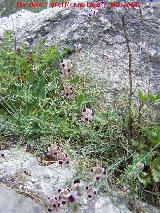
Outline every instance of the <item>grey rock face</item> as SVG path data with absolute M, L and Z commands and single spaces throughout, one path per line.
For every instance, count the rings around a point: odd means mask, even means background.
M 88 13 L 90 12 L 88 8 L 82 9 L 75 7 L 67 7 L 65 8 L 59 7 L 47 9 L 35 14 L 29 11 L 23 10 L 12 15 L 12 16 L 0 18 L 0 23 L 1 27 L 0 32 L 0 36 L 6 30 L 13 30 L 13 25 L 16 33 L 17 41 L 24 41 L 29 47 L 41 37 L 45 38 L 45 44 L 48 46 L 54 43 L 59 49 L 63 49 L 65 47 L 74 47 L 75 44 L 80 43 L 82 47 L 78 53 L 73 53 L 70 58 L 76 65 L 76 71 L 85 73 L 90 72 L 96 75 L 96 81 L 102 81 L 101 85 L 107 102 L 110 96 L 112 99 L 121 92 L 125 92 L 128 85 L 128 52 L 122 21 L 122 14 L 124 14 L 126 31 L 127 31 L 129 43 L 132 55 L 132 60 L 133 82 L 136 90 L 139 86 L 143 89 L 149 89 L 153 92 L 160 90 L 160 43 L 159 36 L 160 32 L 159 25 L 160 23 L 159 4 L 158 0 L 152 3 L 144 2 L 141 5 L 141 9 L 137 8 L 131 9 L 112 8 L 108 7 L 104 9 L 99 8 L 97 13 L 90 19 Z
M 128 210 L 123 202 L 121 204 L 119 201 L 114 203 L 113 200 L 112 201 L 110 197 L 99 197 L 94 204 L 94 206 L 92 203 L 85 208 L 83 206 L 83 210 L 79 212 L 82 213 L 94 213 L 92 212 L 97 213 L 122 213 L 120 212 L 130 213 L 130 211 Z
M 23 213 L 38 213 L 42 212 L 43 208 L 39 205 L 34 202 L 29 198 L 26 198 L 26 197 L 6 188 L 0 186 L 0 213 Z
M 48 197 L 53 196 L 53 194 L 56 194 L 58 189 L 62 187 L 64 187 L 65 183 L 73 176 L 73 168 L 69 167 L 62 167 L 57 163 L 52 164 L 47 166 L 40 166 L 36 158 L 32 155 L 28 153 L 21 149 L 21 150 L 12 149 L 10 150 L 3 151 L 3 153 L 5 157 L 4 158 L 0 158 L 0 181 L 4 182 L 9 183 L 16 188 L 20 186 L 20 188 L 27 192 L 31 192 L 38 196 L 39 197 L 43 197 L 43 200 L 46 202 Z
M 44 202 L 42 203 L 47 203 L 48 197 L 53 197 L 58 195 L 57 190 L 60 188 L 64 188 L 67 181 L 71 178 L 73 179 L 74 171 L 73 167 L 68 168 L 62 167 L 55 163 L 51 165 L 47 166 L 41 166 L 33 155 L 27 153 L 23 150 L 18 150 L 14 148 L 13 149 L 0 151 L 0 156 L 3 152 L 4 157 L 0 157 L 0 178 L 0 182 L 6 183 L 22 191 L 39 197 Z M 3 207 L 7 206 L 6 213 L 13 213 L 18 212 L 29 213 L 40 213 L 41 207 L 35 204 L 29 199 L 5 188 L 0 187 L 0 203 L 3 205 L 0 205 L 0 213 L 3 212 Z M 83 205 L 78 212 L 81 213 L 104 213 L 107 209 L 107 213 L 120 213 L 121 211 L 125 213 L 131 212 L 126 208 L 125 204 L 117 203 L 117 206 L 114 205 L 111 199 L 107 196 L 103 197 L 99 196 L 90 202 L 84 198 L 82 201 Z M 63 208 L 57 212 L 64 213 L 71 213 L 67 208 Z M 24 175 L 24 171 L 26 171 L 29 173 Z

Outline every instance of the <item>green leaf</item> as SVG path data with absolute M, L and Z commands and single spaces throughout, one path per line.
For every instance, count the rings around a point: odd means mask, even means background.
M 59 128 L 61 136 L 64 137 L 69 137 L 70 135 L 70 130 L 71 130 L 69 126 L 69 124 L 66 119 L 63 119 L 60 124 L 59 127 L 61 128 Z
M 160 144 L 160 127 L 156 127 L 156 128 L 151 129 L 149 133 L 149 138 L 150 140 L 153 145 Z
M 134 167 L 139 161 L 142 161 L 140 160 L 144 158 L 144 155 L 137 153 L 135 153 L 133 157 L 133 162 L 132 163 Z
M 156 99 L 156 97 L 154 95 L 150 94 L 149 93 L 149 98 L 150 102 L 154 103 Z
M 70 48 L 64 48 L 63 52 L 61 54 L 62 58 L 63 58 L 70 55 L 74 52 L 74 49 Z
M 152 182 L 151 176 L 148 176 L 148 175 L 145 177 L 143 177 L 143 173 L 138 175 L 138 180 L 145 186 L 146 186 Z
M 140 89 L 138 92 L 138 94 L 139 98 L 142 103 L 144 103 L 144 102 L 146 99 L 146 97 Z
M 160 180 L 160 156 L 157 157 L 152 161 L 151 166 L 151 170 L 153 178 L 155 182 L 159 182 Z
M 77 96 L 76 99 L 77 105 L 80 106 L 82 105 L 85 99 L 84 95 L 82 94 L 81 94 Z
M 42 77 L 39 81 L 38 89 L 37 94 L 37 95 L 43 99 L 47 98 L 46 97 L 46 93 L 45 84 L 45 79 L 43 78 Z
M 59 54 L 55 47 L 53 46 L 51 46 L 45 50 L 45 52 L 42 57 L 42 61 L 41 68 L 43 68 L 50 65 L 52 62 L 53 64 L 57 62 L 59 58 Z
M 106 121 L 100 117 L 99 116 L 95 116 L 95 121 L 99 122 L 101 125 L 105 125 L 106 123 Z
M 71 81 L 72 84 L 76 85 L 79 81 L 80 78 L 77 74 Z
M 160 98 L 160 93 L 159 91 L 156 95 L 156 100 L 159 100 Z

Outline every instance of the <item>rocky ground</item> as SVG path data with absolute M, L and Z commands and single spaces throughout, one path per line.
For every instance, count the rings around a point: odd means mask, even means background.
M 31 213 L 40 213 L 43 208 L 43 205 L 47 204 L 49 197 L 58 196 L 58 189 L 66 187 L 67 181 L 72 181 L 75 172 L 72 162 L 69 167 L 62 166 L 57 163 L 45 166 L 40 165 L 36 157 L 32 155 L 21 149 L 11 148 L 13 149 L 0 151 L 0 183 L 6 184 L 24 194 L 27 196 L 31 196 L 31 198 L 36 198 L 41 206 L 34 203 L 30 199 L 16 193 L 2 186 L 0 188 L 1 197 L 0 200 L 2 204 L 5 208 L 7 213 L 23 212 L 24 213 L 30 212 Z M 114 204 L 110 197 L 106 196 L 98 196 L 95 200 L 90 203 L 86 203 L 79 211 L 85 213 L 105 213 L 103 212 L 112 213 L 119 213 L 121 212 L 128 213 L 130 212 L 123 203 L 122 200 L 117 200 Z M 58 212 L 69 212 L 65 207 Z M 25 207 L 29 204 L 29 208 Z
M 36 157 L 22 149 L 12 148 L 8 150 L 0 151 L 0 204 L 0 213 L 22 213 L 20 212 L 27 213 L 35 213 L 48 212 L 46 207 L 48 203 L 48 198 L 51 197 L 58 196 L 58 189 L 67 187 L 68 181 L 72 181 L 75 177 L 74 163 L 67 167 L 62 166 L 57 163 L 45 166 L 40 164 Z M 124 200 L 118 196 L 114 198 L 106 195 L 98 194 L 94 200 L 88 202 L 85 197 L 83 200 L 84 205 L 80 207 L 78 212 L 83 213 L 121 213 L 119 212 L 127 213 L 131 212 L 126 206 Z M 141 204 L 146 213 L 152 213 L 150 212 L 158 213 L 160 210 L 150 207 L 144 205 L 146 204 Z M 58 212 L 63 213 L 67 213 L 71 212 L 67 207 L 61 207 Z
M 14 191 L 9 189 L 5 187 L 0 186 L 0 213 L 5 213 L 3 212 L 10 213 L 23 213 L 21 212 L 28 213 L 39 213 L 43 211 L 43 209 L 40 205 L 36 203 L 30 198 L 28 198 L 15 192 Z

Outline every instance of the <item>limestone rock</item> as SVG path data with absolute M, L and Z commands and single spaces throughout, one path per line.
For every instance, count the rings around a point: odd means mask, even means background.
M 57 163 L 47 166 L 40 166 L 35 156 L 31 154 L 26 152 L 22 149 L 18 150 L 15 148 L 11 148 L 10 150 L 6 150 L 0 151 L 0 182 L 8 184 L 12 187 L 22 191 L 23 192 L 29 193 L 41 199 L 46 205 L 49 197 L 53 197 L 58 195 L 58 189 L 67 187 L 66 186 L 67 181 L 73 179 L 74 174 L 74 170 L 73 166 L 67 167 L 62 167 Z M 79 213 L 102 213 L 108 209 L 107 213 L 120 213 L 121 209 L 125 213 L 129 213 L 129 211 L 124 204 L 118 202 L 116 207 L 108 196 L 101 197 L 99 194 L 92 202 L 88 201 L 86 202 L 82 200 L 84 204 L 79 210 Z M 40 213 L 38 209 L 36 212 L 35 208 L 40 209 L 40 207 L 36 205 L 32 205 L 32 202 L 16 193 L 1 187 L 0 190 L 0 194 L 2 191 L 3 199 L 0 196 L 0 202 L 2 201 L 3 206 L 7 205 L 9 197 L 10 201 L 8 207 L 8 211 L 4 212 L 9 213 L 20 212 L 21 209 L 23 213 L 28 213 L 28 209 L 25 210 L 26 205 L 30 205 L 30 213 Z M 61 213 L 68 213 L 71 211 L 66 208 L 64 208 L 59 211 Z M 0 204 L 0 213 L 2 207 Z M 22 205 L 23 205 L 24 203 L 24 209 Z
M 20 213 L 38 213 L 42 212 L 43 208 L 38 204 L 37 204 L 30 199 L 32 198 L 26 198 L 26 197 L 15 192 L 6 188 L 0 186 L 0 213 Z
M 0 155 L 0 213 L 4 213 L 4 208 L 6 213 L 22 213 L 39 213 L 43 211 L 42 205 L 43 206 L 48 203 L 48 197 L 54 197 L 58 195 L 58 189 L 67 187 L 67 182 L 70 181 L 72 182 L 74 177 L 75 172 L 73 162 L 70 163 L 70 167 L 66 166 L 62 167 L 57 163 L 52 164 L 47 166 L 41 166 L 34 155 L 27 152 L 22 149 L 11 148 L 10 150 L 0 150 Z M 99 194 L 92 200 L 88 200 L 84 194 L 81 201 L 82 205 L 78 211 L 78 213 L 105 213 L 103 212 L 112 213 L 130 213 L 123 199 L 118 196 L 118 192 L 114 192 L 114 196 L 112 198 L 108 196 L 103 194 Z M 9 185 L 18 191 L 27 195 L 31 195 L 37 198 L 37 202 L 40 198 L 41 202 L 38 204 L 34 203 L 30 198 L 27 198 L 20 194 L 12 190 L 7 189 L 3 185 L 5 184 Z M 146 209 L 156 213 L 160 210 L 143 204 Z M 70 210 L 68 208 L 64 207 L 57 212 L 62 213 L 70 213 Z M 1 187 L 1 182 L 3 184 Z
M 27 192 L 31 192 L 39 197 L 40 197 L 44 198 L 42 199 L 47 202 L 47 198 L 56 194 L 58 189 L 62 187 L 64 187 L 65 183 L 71 178 L 72 178 L 74 171 L 70 166 L 66 166 L 62 167 L 57 163 L 56 163 L 46 166 L 39 165 L 38 161 L 37 161 L 36 157 L 35 157 L 29 153 L 26 152 L 22 149 L 19 150 L 13 149 L 9 150 L 5 150 L 3 151 L 4 157 L 0 157 L 0 181 L 5 183 L 9 183 L 12 186 L 16 188 L 20 188 Z

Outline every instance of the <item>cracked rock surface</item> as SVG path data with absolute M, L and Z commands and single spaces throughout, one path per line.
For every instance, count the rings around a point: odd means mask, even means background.
M 73 182 L 75 171 L 72 162 L 70 167 L 61 167 L 58 163 L 54 163 L 50 165 L 46 166 L 41 166 L 34 155 L 31 154 L 22 149 L 10 148 L 12 149 L 0 151 L 0 213 L 39 213 L 46 212 L 42 206 L 48 203 L 48 197 L 54 197 L 58 195 L 57 190 L 61 188 L 66 188 L 66 183 L 69 181 Z M 107 195 L 98 194 L 96 198 L 92 200 L 87 200 L 84 195 L 82 198 L 82 205 L 78 211 L 78 213 L 122 213 L 130 213 L 123 199 L 118 196 L 115 191 L 115 196 L 111 197 Z M 152 213 L 157 213 L 160 211 L 158 209 L 142 204 L 147 209 L 147 213 L 154 212 Z M 64 207 L 59 209 L 58 213 L 71 213 L 70 209 Z M 15 191 L 4 187 L 4 184 L 8 185 L 12 188 L 17 190 Z M 35 203 L 31 198 L 37 198 L 36 200 L 40 203 Z M 23 194 L 27 196 L 21 195 Z
M 71 178 L 73 178 L 74 173 L 74 169 L 71 167 L 62 167 L 56 163 L 48 166 L 41 166 L 33 155 L 26 152 L 22 149 L 18 150 L 14 148 L 13 149 L 0 151 L 0 157 L 2 154 L 5 156 L 0 158 L 0 183 L 5 183 L 16 189 L 18 189 L 28 193 L 32 194 L 40 198 L 44 203 L 47 202 L 47 198 L 50 197 L 57 196 L 57 190 L 66 186 L 67 181 Z M 4 209 L 1 207 L 7 205 L 7 209 L 4 213 L 21 213 L 19 212 L 28 213 L 40 213 L 42 207 L 36 204 L 32 206 L 32 202 L 30 198 L 25 198 L 24 196 L 20 195 L 13 191 L 0 186 L 0 195 L 1 193 L 0 202 L 3 205 L 0 205 L 0 213 Z M 79 211 L 79 213 L 104 213 L 107 209 L 107 213 L 120 213 L 121 211 L 125 213 L 129 213 L 130 212 L 122 201 L 114 205 L 111 199 L 107 196 L 104 197 L 98 196 L 94 202 L 90 202 L 83 206 Z M 71 210 L 64 208 L 57 212 L 64 213 L 69 213 Z M 30 206 L 30 208 L 26 208 L 26 204 Z M 24 170 L 28 174 L 24 174 Z M 7 202 L 9 198 L 9 203 Z
M 159 37 L 160 29 L 160 24 L 159 1 L 146 1 L 142 3 L 140 8 L 128 9 L 112 8 L 108 7 L 104 9 L 99 8 L 97 14 L 90 19 L 89 16 L 89 8 L 81 9 L 77 7 L 68 7 L 64 8 L 60 7 L 46 9 L 38 13 L 33 13 L 26 10 L 22 10 L 8 17 L 4 17 L 0 18 L 0 37 L 5 30 L 10 30 L 15 31 L 18 42 L 24 41 L 29 47 L 41 37 L 45 39 L 46 47 L 54 43 L 61 50 L 66 47 L 73 48 L 75 44 L 80 43 L 82 47 L 79 53 L 73 53 L 70 57 L 76 65 L 76 70 L 79 72 L 86 73 L 89 71 L 95 75 L 96 75 L 96 81 L 103 80 L 103 91 L 106 95 L 105 100 L 113 99 L 122 92 L 126 92 L 128 85 L 128 52 L 122 22 L 122 16 L 124 13 L 125 25 L 128 36 L 132 57 L 133 84 L 137 90 L 139 86 L 143 89 L 150 89 L 153 93 L 160 90 L 160 41 Z
M 21 188 L 25 190 L 27 192 L 31 192 L 38 196 L 39 197 L 43 197 L 44 201 L 47 201 L 47 198 L 51 196 L 56 193 L 59 188 L 64 187 L 65 183 L 73 176 L 73 168 L 69 167 L 62 167 L 57 163 L 56 163 L 46 166 L 39 165 L 37 158 L 21 149 L 19 150 L 13 149 L 2 151 L 5 157 L 1 157 L 0 160 L 0 181 L 5 183 L 9 183 L 12 186 L 16 188 Z

